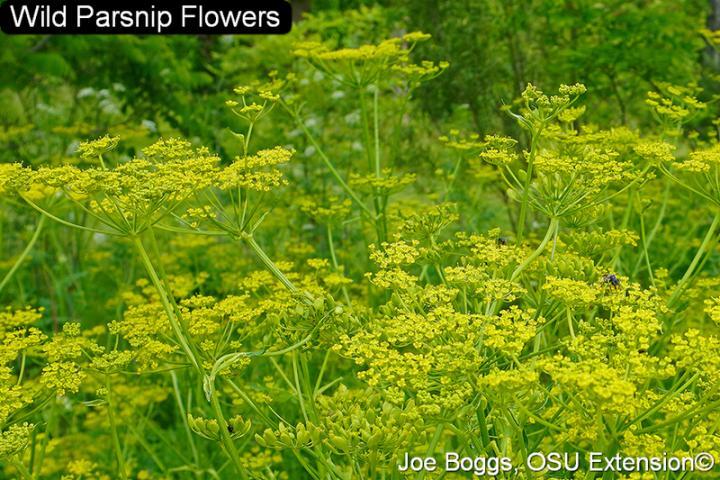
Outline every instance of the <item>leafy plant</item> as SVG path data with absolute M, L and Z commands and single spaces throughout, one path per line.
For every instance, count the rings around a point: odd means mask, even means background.
M 486 472 L 499 478 L 539 478 L 525 463 L 532 451 L 583 454 L 591 450 L 628 456 L 693 456 L 705 452 L 720 460 L 718 238 L 720 195 L 718 137 L 710 129 L 715 100 L 694 82 L 676 85 L 652 78 L 657 88 L 625 105 L 627 119 L 609 122 L 614 102 L 604 83 L 563 85 L 550 95 L 529 83 L 485 125 L 498 130 L 479 133 L 473 120 L 427 118 L 425 92 L 446 88 L 455 64 L 422 60 L 422 46 L 436 41 L 425 33 L 404 31 L 364 44 L 362 25 L 383 26 L 381 10 L 360 9 L 358 31 L 348 31 L 341 15 L 328 13 L 308 19 L 292 39 L 262 39 L 256 48 L 280 52 L 271 70 L 261 61 L 241 84 L 216 95 L 194 115 L 188 103 L 164 113 L 190 129 L 209 111 L 217 121 L 185 140 L 180 131 L 155 139 L 171 120 L 158 117 L 154 127 L 121 113 L 136 102 L 123 90 L 96 96 L 77 114 L 86 125 L 51 127 L 54 115 L 64 118 L 77 107 L 75 92 L 52 115 L 32 114 L 42 125 L 6 125 L 0 174 L 2 263 L 0 329 L 0 459 L 6 478 L 141 478 L 352 479 L 435 478 L 434 473 L 398 470 L 404 456 L 440 456 L 449 451 L 468 457 L 507 458 L 518 470 Z M 104 99 L 124 106 L 118 112 L 97 110 Z M 579 467 L 585 478 L 604 478 L 583 461 Z M 665 18 L 668 32 L 690 20 Z M 627 118 L 642 119 L 643 130 L 629 127 Z M 552 473 L 559 478 L 576 478 L 572 471 Z M 108 129 L 80 143 L 76 137 Z M 570 14 L 552 10 L 563 23 Z

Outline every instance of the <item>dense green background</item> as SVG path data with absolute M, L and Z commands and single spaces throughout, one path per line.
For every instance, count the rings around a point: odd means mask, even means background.
M 323 1 L 295 3 L 295 13 L 307 19 L 296 24 L 293 33 L 283 38 L 213 36 L 198 37 L 72 36 L 64 37 L 0 36 L 0 128 L 32 124 L 38 127 L 32 136 L 55 126 L 92 125 L 90 135 L 119 124 L 137 125 L 144 120 L 154 122 L 163 134 L 170 129 L 222 147 L 224 120 L 217 118 L 227 92 L 239 82 L 293 62 L 287 51 L 297 39 L 322 35 L 346 46 L 375 41 L 403 30 L 421 30 L 432 34 L 435 39 L 417 52 L 419 56 L 452 62 L 441 82 L 433 82 L 418 93 L 418 100 L 436 128 L 455 116 L 467 116 L 481 133 L 491 130 L 514 128 L 508 116 L 498 115 L 498 107 L 513 101 L 528 82 L 551 88 L 561 83 L 583 82 L 590 87 L 589 99 L 594 121 L 617 124 L 648 125 L 641 106 L 645 93 L 663 83 L 715 85 L 711 58 L 701 32 L 712 13 L 710 0 L 652 0 L 634 1 L 476 0 L 425 2 L 397 1 L 380 2 L 384 7 L 366 6 L 372 2 Z M 345 17 L 342 9 L 351 12 L 358 8 L 373 8 L 360 17 Z M 18 160 L 37 159 L 36 151 Z

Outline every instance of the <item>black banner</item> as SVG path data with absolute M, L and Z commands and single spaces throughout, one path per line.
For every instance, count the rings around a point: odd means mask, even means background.
M 209 0 L 181 2 L 170 0 L 140 1 L 136 0 L 52 0 L 48 1 L 28 0 L 8 0 L 0 6 L 0 28 L 7 34 L 222 34 L 283 34 L 290 31 L 292 20 L 291 4 L 284 0 L 244 0 L 232 8 L 227 0 Z

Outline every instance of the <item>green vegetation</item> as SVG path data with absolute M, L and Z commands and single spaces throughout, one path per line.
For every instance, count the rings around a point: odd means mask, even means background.
M 289 35 L 273 37 L 0 37 L 0 477 L 28 479 L 333 479 L 468 478 L 473 473 L 400 471 L 405 455 L 442 458 L 445 453 L 493 459 L 473 466 L 476 474 L 507 478 L 697 478 L 700 472 L 593 472 L 585 454 L 720 458 L 720 169 L 717 56 L 720 36 L 704 27 L 712 4 L 700 1 L 674 2 L 469 0 L 433 2 L 315 3 Z M 532 472 L 525 460 L 535 451 L 581 454 L 580 472 Z

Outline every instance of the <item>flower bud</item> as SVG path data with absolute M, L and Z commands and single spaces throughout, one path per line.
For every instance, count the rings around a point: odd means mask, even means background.
M 344 452 L 348 451 L 350 447 L 349 443 L 346 438 L 332 434 L 329 434 L 329 439 L 332 445 L 340 451 Z
M 271 448 L 275 447 L 277 445 L 278 441 L 277 437 L 274 432 L 270 429 L 266 429 L 263 433 L 263 438 L 265 442 L 266 445 Z

